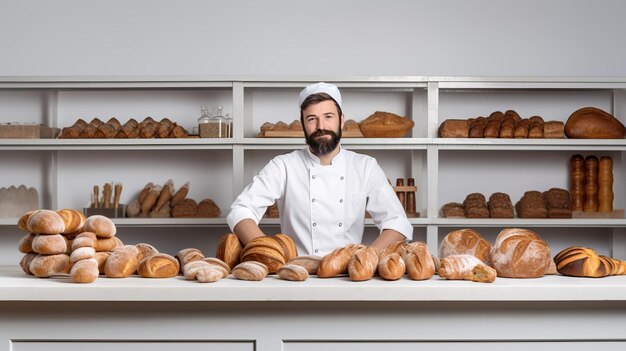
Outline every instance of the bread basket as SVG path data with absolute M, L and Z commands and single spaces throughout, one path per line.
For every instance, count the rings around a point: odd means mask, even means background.
M 371 115 L 360 123 L 360 129 L 364 137 L 371 138 L 391 138 L 404 137 L 408 135 L 415 123 L 411 119 L 393 114 L 394 113 L 376 111 L 375 113 Z

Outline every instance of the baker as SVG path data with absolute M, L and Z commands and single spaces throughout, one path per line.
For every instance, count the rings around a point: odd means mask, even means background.
M 369 213 L 381 234 L 369 245 L 380 251 L 394 241 L 412 240 L 413 229 L 395 193 L 383 171 L 374 158 L 343 149 L 340 144 L 344 122 L 341 93 L 335 85 L 321 82 L 306 87 L 299 95 L 300 118 L 308 147 L 273 158 L 234 201 L 227 219 L 228 225 L 244 245 L 257 237 L 265 235 L 258 225 L 268 206 L 276 202 L 280 215 L 281 232 L 290 236 L 295 242 L 299 255 L 312 255 L 323 256 L 335 249 L 353 243 L 362 243 L 365 211 Z

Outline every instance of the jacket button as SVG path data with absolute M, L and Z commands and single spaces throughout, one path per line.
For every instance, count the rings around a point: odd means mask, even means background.
M 317 177 L 314 175 L 312 175 L 312 179 L 315 179 Z
M 312 199 L 313 204 L 315 201 L 316 203 L 316 199 Z
M 318 253 L 318 249 L 315 249 L 314 252 L 317 253 Z
M 339 202 L 342 203 L 343 203 L 343 199 L 340 199 Z
M 316 225 L 316 223 L 313 223 L 312 226 L 315 227 Z
M 344 180 L 344 176 L 341 176 L 340 179 L 343 180 Z
M 343 226 L 342 225 L 342 223 L 339 223 L 339 227 Z

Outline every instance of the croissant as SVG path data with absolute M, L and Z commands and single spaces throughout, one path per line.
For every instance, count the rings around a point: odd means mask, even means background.
M 493 282 L 496 278 L 496 270 L 484 264 L 484 263 L 474 256 L 465 254 L 466 255 L 454 255 L 441 259 L 441 265 L 439 272 L 440 277 L 452 280 L 468 280 L 478 282 Z
M 593 249 L 577 246 L 573 246 L 562 251 L 557 254 L 554 259 L 558 272 L 564 275 L 580 277 L 594 277 L 592 278 L 605 277 L 611 275 L 621 275 L 626 274 L 626 262 L 600 255 L 597 254 Z

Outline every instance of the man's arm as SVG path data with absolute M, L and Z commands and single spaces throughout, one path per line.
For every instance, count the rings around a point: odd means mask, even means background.
M 374 241 L 370 246 L 377 250 L 380 253 L 384 249 L 394 242 L 399 241 L 403 241 L 406 239 L 404 235 L 394 230 L 390 229 L 384 229 L 378 237 Z
M 251 219 L 244 219 L 235 225 L 234 230 L 235 233 L 244 246 L 248 244 L 253 239 L 258 237 L 265 236 L 265 235 L 255 221 Z

